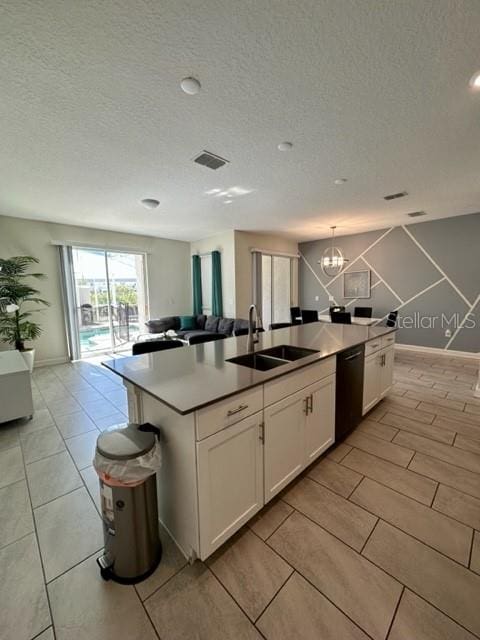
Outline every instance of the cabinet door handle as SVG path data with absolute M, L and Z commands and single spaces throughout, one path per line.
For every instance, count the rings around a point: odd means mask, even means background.
M 309 411 L 309 397 L 305 397 L 307 398 L 304 398 L 304 406 L 303 411 L 305 415 L 308 415 Z
M 310 400 L 309 407 L 310 412 L 313 413 L 313 394 L 310 394 L 309 399 Z
M 259 426 L 259 439 L 263 444 L 265 440 L 264 424 L 263 421 Z
M 244 405 L 239 405 L 236 409 L 228 410 L 227 415 L 227 417 L 230 417 L 238 413 L 243 411 L 248 408 L 248 405 L 246 404 Z

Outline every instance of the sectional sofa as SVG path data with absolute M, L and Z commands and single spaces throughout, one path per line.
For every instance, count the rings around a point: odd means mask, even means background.
M 239 332 L 244 333 L 248 328 L 248 320 L 242 319 L 223 318 L 216 316 L 197 315 L 193 316 L 169 316 L 150 320 L 145 323 L 150 333 L 159 333 L 171 330 L 175 331 L 176 336 L 186 341 L 195 336 L 216 335 L 220 334 L 226 337 L 235 335 Z

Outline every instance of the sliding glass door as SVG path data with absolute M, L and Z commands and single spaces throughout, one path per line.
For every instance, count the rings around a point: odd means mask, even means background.
M 286 256 L 262 254 L 261 259 L 261 304 L 263 325 L 266 329 L 271 323 L 290 322 L 290 308 L 292 305 L 293 294 L 292 287 L 292 268 L 293 258 Z
M 147 301 L 145 281 L 145 255 L 118 251 L 107 251 L 99 249 L 70 247 L 64 264 L 65 282 L 70 290 L 65 297 L 68 308 L 66 315 L 69 324 L 70 344 L 74 346 L 72 355 L 73 359 L 99 353 L 106 353 L 130 349 L 143 328 L 147 315 Z

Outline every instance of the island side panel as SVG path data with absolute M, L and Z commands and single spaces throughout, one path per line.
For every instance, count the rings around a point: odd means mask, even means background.
M 195 432 L 195 422 L 193 413 L 183 416 L 172 410 L 148 394 L 141 392 L 139 396 L 141 404 L 141 414 L 144 422 L 149 422 L 160 429 L 162 458 L 161 468 L 157 474 L 158 504 L 160 521 L 170 534 L 185 557 L 192 561 L 199 555 L 198 498 Z

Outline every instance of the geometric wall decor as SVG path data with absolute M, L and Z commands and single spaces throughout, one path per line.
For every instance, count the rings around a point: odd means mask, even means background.
M 360 298 L 351 299 L 343 295 L 343 277 L 346 273 L 367 270 L 371 271 L 371 297 L 369 303 L 373 308 L 373 317 L 386 317 L 391 310 L 399 310 L 399 328 L 396 339 L 399 343 L 433 347 L 478 353 L 480 347 L 480 213 L 396 227 L 342 237 L 339 243 L 349 259 L 348 266 L 334 278 L 327 278 L 317 263 L 330 239 L 299 243 L 299 303 L 302 308 L 315 308 L 321 313 L 327 313 L 332 299 L 335 304 L 344 305 L 348 311 Z

